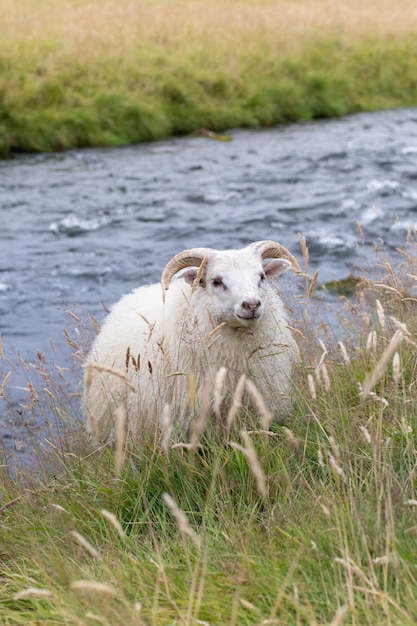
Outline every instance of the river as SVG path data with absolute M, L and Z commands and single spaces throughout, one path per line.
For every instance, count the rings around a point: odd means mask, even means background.
M 219 248 L 239 247 L 259 239 L 276 239 L 300 257 L 299 232 L 306 238 L 310 256 L 310 274 L 318 270 L 321 283 L 347 277 L 355 265 L 373 261 L 375 241 L 392 251 L 404 245 L 408 229 L 414 230 L 417 207 L 417 108 L 393 111 L 360 114 L 338 119 L 294 124 L 263 130 L 237 130 L 229 132 L 230 141 L 218 141 L 204 137 L 175 138 L 153 143 L 114 149 L 85 149 L 45 155 L 21 155 L 0 163 L 0 329 L 3 345 L 3 359 L 0 363 L 0 385 L 12 362 L 38 362 L 37 352 L 63 367 L 64 327 L 76 323 L 63 311 L 75 309 L 82 318 L 91 313 L 101 321 L 108 306 L 137 285 L 158 280 L 165 262 L 176 252 L 195 245 Z M 0 435 L 7 444 L 22 439 L 22 409 L 0 398 Z M 17 370 L 8 382 L 11 387 L 24 386 Z M 361 224 L 364 240 L 361 244 L 357 224 Z M 294 280 L 285 277 L 284 285 L 294 285 Z

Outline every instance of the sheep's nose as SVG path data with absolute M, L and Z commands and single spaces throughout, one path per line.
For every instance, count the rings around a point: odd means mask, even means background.
M 252 300 L 247 300 L 243 301 L 241 305 L 243 309 L 247 310 L 248 311 L 255 312 L 261 305 L 261 301 L 258 299 L 250 299 Z

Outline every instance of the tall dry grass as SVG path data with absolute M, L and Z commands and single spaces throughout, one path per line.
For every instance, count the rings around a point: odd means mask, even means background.
M 302 360 L 294 378 L 294 410 L 284 424 L 270 423 L 258 398 L 252 415 L 241 414 L 241 393 L 255 391 L 242 380 L 236 392 L 233 412 L 245 425 L 240 432 L 232 431 L 219 442 L 215 435 L 215 415 L 204 414 L 194 444 L 178 446 L 167 435 L 173 426 L 167 412 L 160 443 L 126 442 L 123 436 L 115 450 L 89 448 L 84 431 L 75 424 L 44 363 L 39 382 L 33 378 L 27 386 L 26 417 L 41 403 L 50 422 L 54 413 L 60 429 L 42 436 L 38 446 L 36 471 L 15 467 L 13 474 L 1 466 L 0 537 L 1 578 L 0 621 L 8 626 L 25 623 L 72 624 L 204 625 L 293 625 L 412 626 L 417 620 L 416 530 L 417 404 L 417 245 L 411 240 L 402 251 L 403 261 L 395 266 L 383 251 L 378 252 L 374 270 L 357 276 L 357 292 L 348 299 L 343 294 L 338 308 L 339 334 L 327 325 L 319 293 L 312 286 L 314 278 L 307 276 L 300 295 L 300 316 L 295 322 Z M 78 362 L 85 348 L 78 344 L 84 321 L 72 316 L 77 325 L 69 342 Z M 0 375 L 0 385 L 5 396 L 14 378 Z M 211 390 L 221 398 L 222 374 L 221 369 Z M 308 267 L 308 249 L 301 239 L 304 262 Z
M 206 53 L 209 45 L 211 59 L 227 50 L 231 58 L 237 54 L 250 54 L 252 45 L 264 52 L 268 50 L 286 52 L 295 47 L 302 47 L 312 39 L 337 37 L 347 42 L 371 35 L 376 38 L 400 37 L 415 33 L 417 28 L 417 8 L 413 0 L 404 0 L 400 3 L 390 0 L 342 3 L 329 0 L 268 1 L 264 0 L 216 0 L 206 3 L 196 0 L 162 0 L 142 1 L 122 0 L 118 2 L 91 0 L 87 2 L 46 0 L 41 3 L 30 0 L 22 0 L 18 5 L 10 0 L 1 0 L 0 7 L 2 18 L 2 49 L 12 45 L 18 49 L 20 44 L 35 46 L 44 43 L 59 43 L 56 54 L 87 60 L 99 57 L 108 56 L 134 60 L 138 50 L 144 51 L 155 47 L 161 51 L 171 48 L 175 55 Z

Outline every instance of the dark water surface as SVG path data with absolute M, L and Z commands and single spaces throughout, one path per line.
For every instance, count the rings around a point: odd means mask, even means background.
M 117 149 L 75 150 L 60 154 L 20 156 L 13 160 L 0 162 L 0 329 L 5 357 L 34 360 L 37 350 L 50 354 L 50 338 L 57 347 L 64 343 L 65 307 L 88 311 L 103 319 L 103 301 L 107 306 L 137 285 L 158 280 L 163 266 L 174 253 L 191 246 L 238 247 L 263 238 L 278 240 L 299 256 L 298 232 L 306 237 L 310 255 L 310 273 L 319 269 L 322 282 L 346 277 L 358 259 L 358 221 L 362 226 L 365 244 L 360 255 L 373 259 L 373 243 L 382 239 L 389 250 L 404 245 L 408 229 L 414 228 L 417 212 L 417 109 L 354 115 L 340 119 L 290 125 L 268 130 L 231 131 L 229 142 L 214 141 L 204 137 L 172 139 L 151 144 Z M 0 423 L 5 434 L 10 416 L 0 398 Z M 8 363 L 0 363 L 0 375 L 8 370 Z

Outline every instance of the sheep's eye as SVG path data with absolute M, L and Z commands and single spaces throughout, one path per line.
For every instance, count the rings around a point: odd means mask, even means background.
M 260 280 L 262 281 L 266 279 L 266 275 L 267 274 L 263 273 L 261 274 L 260 275 Z
M 221 278 L 214 278 L 212 281 L 212 285 L 216 287 L 224 286 L 224 284 Z

